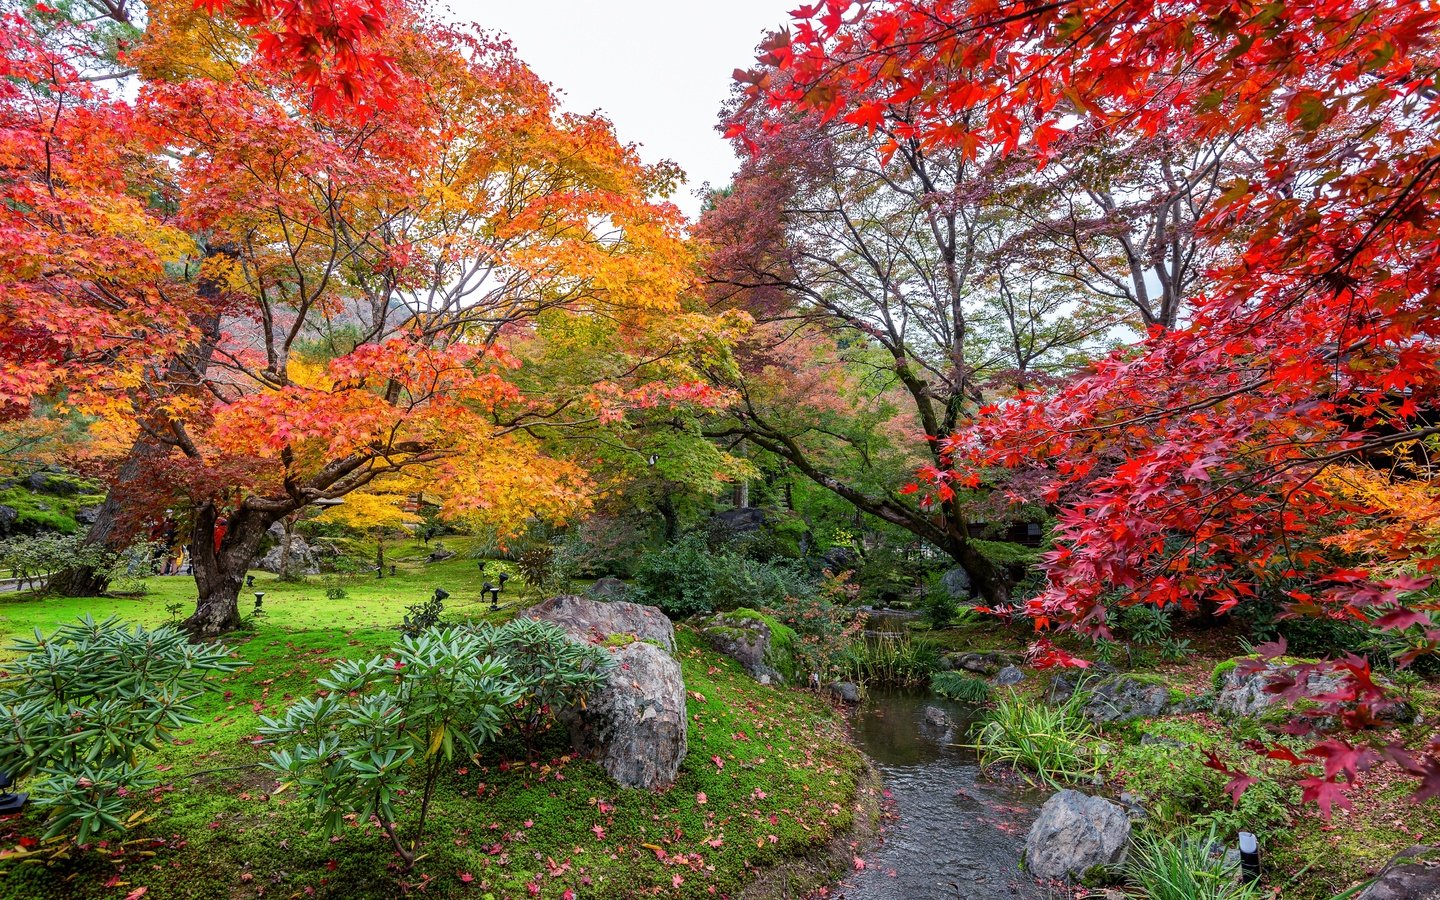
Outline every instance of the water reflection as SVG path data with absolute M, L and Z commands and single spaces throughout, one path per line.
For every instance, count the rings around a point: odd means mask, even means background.
M 932 697 L 901 693 L 872 692 L 852 720 L 857 740 L 882 773 L 896 819 L 886 826 L 882 845 L 864 857 L 867 868 L 838 885 L 834 895 L 852 900 L 928 900 L 933 897 L 990 900 L 994 898 L 1040 898 L 1044 895 L 1018 867 L 1025 835 L 1044 793 L 988 780 L 979 770 L 974 752 L 962 746 L 974 716 L 974 708 Z M 927 706 L 943 710 L 951 724 L 934 724 L 926 719 Z

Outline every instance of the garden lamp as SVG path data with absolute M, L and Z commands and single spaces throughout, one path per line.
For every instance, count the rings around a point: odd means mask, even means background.
M 255 610 L 259 610 L 262 608 L 264 592 L 257 592 L 254 593 L 255 599 Z
M 246 575 L 246 586 L 249 588 L 253 588 L 255 583 L 255 576 L 251 575 Z
M 480 559 L 477 564 L 479 572 L 483 575 L 486 567 L 486 559 Z
M 0 816 L 19 812 L 26 802 L 28 794 L 21 792 L 10 792 L 10 788 L 13 784 L 13 780 L 9 773 L 0 771 Z
M 499 589 L 503 590 L 507 581 L 509 580 L 510 576 L 508 572 L 501 572 L 498 577 L 499 585 Z
M 392 563 L 389 567 L 390 571 L 389 570 L 389 575 L 393 578 L 396 574 L 396 564 Z
M 1256 836 L 1249 832 L 1239 832 L 1239 842 L 1242 876 L 1244 881 L 1254 884 L 1259 882 L 1261 875 L 1260 859 L 1258 852 L 1258 842 Z
M 446 591 L 442 588 L 437 587 L 434 592 L 433 599 L 438 602 L 447 599 L 450 595 L 448 591 Z

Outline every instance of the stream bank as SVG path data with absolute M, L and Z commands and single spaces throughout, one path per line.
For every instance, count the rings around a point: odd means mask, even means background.
M 996 781 L 984 775 L 974 750 L 964 745 L 979 711 L 972 706 L 914 692 L 874 690 L 852 715 L 851 728 L 855 742 L 868 756 L 883 779 L 887 823 L 876 846 L 859 856 L 865 864 L 833 888 L 832 896 L 852 900 L 930 900 L 934 898 L 963 898 L 967 900 L 1039 900 L 1045 893 L 1019 868 L 1025 835 L 1047 793 L 1024 785 Z M 938 725 L 926 716 L 929 709 L 943 711 L 946 722 Z

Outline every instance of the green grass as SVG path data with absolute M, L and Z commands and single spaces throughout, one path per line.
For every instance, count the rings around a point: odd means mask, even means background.
M 680 630 L 678 651 L 689 694 L 689 752 L 673 790 L 658 794 L 620 788 L 592 763 L 568 756 L 568 743 L 557 733 L 533 761 L 516 744 L 498 744 L 444 776 L 422 860 L 402 879 L 436 897 L 558 898 L 567 888 L 588 899 L 654 893 L 683 898 L 735 893 L 753 871 L 824 843 L 851 824 L 855 791 L 862 764 L 834 712 L 818 698 L 757 685 L 733 661 L 710 652 L 692 632 Z M 116 898 L 144 886 L 147 900 L 274 897 L 390 898 L 399 895 L 395 857 L 374 825 L 357 822 L 332 844 L 303 804 L 255 765 L 266 752 L 253 743 L 261 715 L 276 715 L 292 699 L 315 691 L 314 679 L 340 658 L 375 654 L 394 641 L 403 608 L 441 585 L 464 603 L 475 561 L 458 558 L 431 566 L 401 563 L 401 576 L 374 583 L 355 582 L 347 599 L 326 600 L 322 581 L 290 586 L 264 577 L 268 616 L 236 648 L 251 665 L 218 681 L 220 691 L 199 701 L 201 722 L 150 756 L 168 782 L 138 802 L 152 818 L 129 836 L 147 843 L 83 854 L 49 868 L 0 862 L 0 900 L 43 897 Z M 166 620 L 165 603 L 194 596 L 190 579 L 159 578 L 145 597 L 87 600 L 8 596 L 0 606 L 6 630 L 38 626 L 45 630 L 83 611 L 156 623 Z M 0 825 L 0 849 L 44 830 L 34 811 Z M 490 615 L 477 600 L 453 610 Z M 518 602 L 494 618 L 509 618 Z

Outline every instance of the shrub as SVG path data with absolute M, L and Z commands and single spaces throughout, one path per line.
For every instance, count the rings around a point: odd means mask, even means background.
M 639 517 L 597 515 L 586 519 L 569 530 L 556 547 L 556 565 L 563 568 L 572 578 L 584 578 L 615 577 L 625 579 L 633 577 L 637 562 L 644 554 L 648 536 Z
M 430 599 L 419 604 L 413 604 L 407 607 L 407 612 L 403 618 L 400 629 L 403 633 L 412 635 L 417 634 L 440 625 L 444 609 L 443 599 L 438 591 Z
M 1028 701 L 1011 691 L 1001 697 L 982 725 L 976 740 L 983 764 L 999 762 L 1033 773 L 1040 782 L 1058 788 L 1062 782 L 1073 782 L 1089 776 L 1096 769 L 1096 760 L 1089 751 L 1096 735 L 1080 711 L 1085 695 L 1078 687 L 1066 702 L 1058 706 Z
M 800 564 L 786 560 L 768 563 L 725 551 L 710 551 L 700 535 L 688 535 L 680 540 L 644 557 L 638 566 L 632 586 L 643 601 L 659 607 L 674 619 L 720 610 L 726 611 L 744 606 L 776 608 L 791 599 L 806 599 L 815 595 L 816 589 Z
M 947 671 L 935 673 L 931 681 L 931 689 L 939 695 L 960 701 L 977 703 L 987 701 L 990 696 L 990 685 L 983 679 L 964 672 Z
M 156 783 L 152 770 L 138 760 L 139 753 L 167 742 L 181 725 L 194 724 L 193 703 L 208 687 L 207 680 L 212 674 L 232 671 L 241 665 L 222 644 L 196 645 L 171 625 L 152 630 L 127 626 L 114 617 L 99 623 L 88 616 L 45 637 L 37 629 L 33 639 L 16 641 L 10 649 L 24 655 L 6 666 L 10 674 L 0 688 L 0 767 L 17 780 L 29 781 L 31 800 L 52 817 L 46 838 L 76 829 L 75 842 L 85 844 L 93 835 L 126 827 L 127 797 Z
M 1213 852 L 1218 845 L 1214 829 L 1206 835 L 1193 832 L 1182 832 L 1163 837 L 1148 830 L 1137 835 L 1125 864 L 1125 875 L 1130 884 L 1141 889 L 1149 900 L 1258 900 L 1267 895 L 1257 887 L 1239 880 L 1231 867 L 1226 865 L 1223 855 Z
M 1245 752 L 1224 729 L 1205 729 L 1182 720 L 1157 720 L 1146 725 L 1147 732 L 1158 740 L 1144 744 L 1126 744 L 1108 760 L 1112 772 L 1132 792 L 1144 798 L 1152 818 L 1171 828 L 1214 829 L 1227 836 L 1243 828 L 1252 831 L 1281 826 L 1290 819 L 1286 803 L 1294 799 L 1295 790 L 1280 780 L 1279 764 L 1266 764 L 1259 782 L 1249 787 L 1235 803 L 1225 790 L 1228 776 L 1205 765 L 1203 751 L 1213 750 L 1226 757 L 1238 757 Z
M 449 628 L 404 636 L 387 657 L 342 661 L 318 682 L 327 695 L 296 701 L 280 719 L 262 718 L 261 734 L 287 747 L 274 750 L 266 766 L 299 787 L 300 793 L 322 817 L 328 837 L 340 833 L 347 815 L 356 814 L 363 822 L 374 816 L 408 868 L 423 837 L 432 793 L 441 772 L 457 752 L 472 754 L 501 731 L 506 707 L 520 699 L 521 687 L 507 676 L 504 662 L 487 654 L 483 638 L 465 629 Z M 399 837 L 395 804 L 413 772 L 419 773 L 423 786 L 413 839 L 408 844 Z
M 927 580 L 927 589 L 922 605 L 924 620 L 933 628 L 943 628 L 953 623 L 960 613 L 961 604 L 941 582 L 943 575 L 932 575 Z
M 845 574 L 824 578 L 813 597 L 788 597 L 766 608 L 767 613 L 793 630 L 796 636 L 791 652 L 798 673 L 813 673 L 824 681 L 840 673 L 848 649 L 855 641 L 863 628 L 864 615 L 858 616 L 843 604 L 853 592 Z
M 74 567 L 89 567 L 97 569 L 112 569 L 117 565 L 118 556 L 101 545 L 85 543 L 83 534 L 64 534 L 53 532 L 43 532 L 35 535 L 19 535 L 0 542 L 0 566 L 10 571 L 12 576 L 36 585 L 46 575 Z
M 507 678 L 515 684 L 517 699 L 506 711 L 529 751 L 535 750 L 535 738 L 554 722 L 556 715 L 568 707 L 583 703 L 589 693 L 602 686 L 614 664 L 611 654 L 603 648 L 571 639 L 561 627 L 553 623 L 527 619 L 514 619 L 498 627 L 483 622 L 469 628 L 478 642 L 479 651 L 503 660 Z
M 555 549 L 549 545 L 543 544 L 526 549 L 516 558 L 516 568 L 527 584 L 538 589 L 544 588 L 549 582 L 552 576 L 555 558 Z

